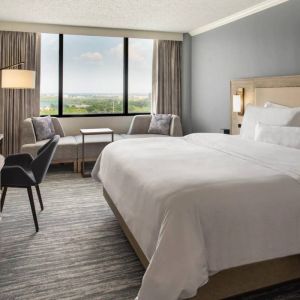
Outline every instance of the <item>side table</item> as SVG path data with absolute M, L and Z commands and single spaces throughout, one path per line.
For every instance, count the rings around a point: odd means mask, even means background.
M 85 172 L 85 136 L 88 135 L 94 135 L 107 134 L 111 134 L 111 142 L 115 141 L 114 140 L 114 132 L 112 129 L 108 128 L 95 128 L 91 129 L 80 129 L 80 133 L 82 134 L 82 161 L 81 172 L 83 177 L 89 177 L 91 176 L 90 173 Z

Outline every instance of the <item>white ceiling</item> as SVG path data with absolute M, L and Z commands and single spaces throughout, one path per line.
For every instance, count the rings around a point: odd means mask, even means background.
M 245 10 L 267 1 L 265 0 L 1 0 L 0 5 L 0 21 L 10 21 L 53 24 L 115 28 L 159 31 L 178 32 L 189 32 L 196 29 Z

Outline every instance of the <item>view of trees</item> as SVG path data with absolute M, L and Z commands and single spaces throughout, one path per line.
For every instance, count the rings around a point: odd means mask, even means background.
M 63 108 L 62 115 L 96 114 L 122 114 L 124 109 L 123 92 L 125 83 L 128 91 L 128 104 L 127 109 L 129 113 L 149 113 L 151 109 L 152 73 L 153 40 L 148 39 L 96 36 L 41 33 L 41 76 L 40 115 L 58 115 L 58 89 L 62 89 L 63 97 L 62 102 Z M 128 67 L 125 75 L 124 60 L 126 54 L 128 61 Z M 59 72 L 59 64 L 60 58 L 63 65 L 63 72 Z M 128 51 L 124 51 L 124 46 L 128 43 Z M 64 43 L 58 43 L 60 38 Z M 58 86 L 61 81 L 63 86 Z
M 64 95 L 63 106 L 63 114 L 98 114 L 123 113 L 123 99 L 122 95 L 81 95 L 74 94 L 70 95 Z M 146 113 L 150 112 L 151 108 L 150 95 L 129 95 L 128 104 L 128 111 L 131 113 Z M 44 95 L 42 93 L 41 98 L 40 106 L 41 104 L 40 113 L 42 115 L 58 115 L 58 99 L 57 95 L 50 95 L 52 94 Z

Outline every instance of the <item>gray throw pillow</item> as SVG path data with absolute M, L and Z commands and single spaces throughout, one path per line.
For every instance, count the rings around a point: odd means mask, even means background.
M 33 117 L 32 120 L 33 126 L 34 128 L 37 141 L 39 141 L 52 138 L 55 134 L 55 132 L 51 117 L 50 116 L 47 116 L 43 117 Z
M 148 132 L 150 134 L 156 134 L 169 135 L 170 129 L 170 124 L 172 117 L 172 115 L 168 114 L 154 114 L 152 116 Z

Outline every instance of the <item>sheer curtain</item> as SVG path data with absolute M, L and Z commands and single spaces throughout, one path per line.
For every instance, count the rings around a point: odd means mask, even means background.
M 0 68 L 1 68 L 24 61 L 23 69 L 34 70 L 36 71 L 36 85 L 35 89 L 22 90 L 4 89 L 0 89 L 0 131 L 4 134 L 3 153 L 6 155 L 15 153 L 20 150 L 21 136 L 21 125 L 23 120 L 28 117 L 39 115 L 40 95 L 40 33 L 30 33 L 16 32 L 0 31 Z
M 153 57 L 153 65 L 152 88 L 152 113 L 162 113 L 173 114 L 181 116 L 181 67 L 182 45 L 182 41 L 175 41 L 157 40 L 154 42 Z

